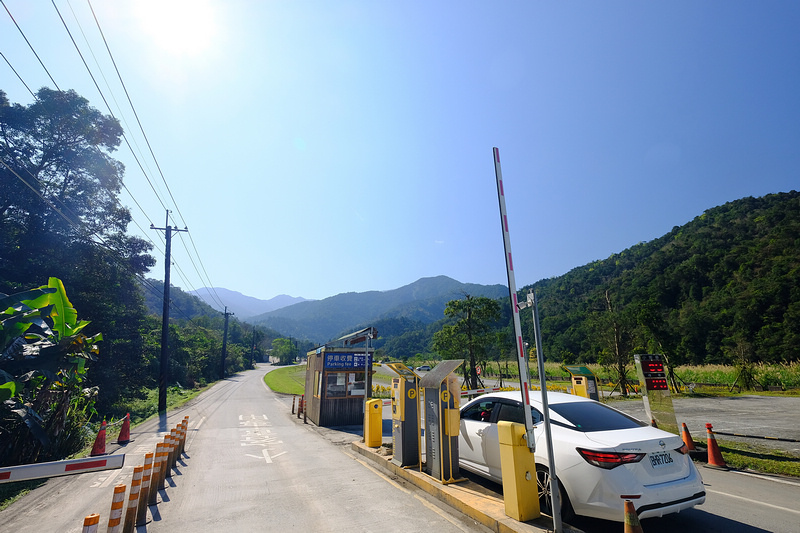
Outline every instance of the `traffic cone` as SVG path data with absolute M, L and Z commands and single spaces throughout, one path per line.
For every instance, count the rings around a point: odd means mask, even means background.
M 106 454 L 105 453 L 106 427 L 106 422 L 103 420 L 99 431 L 90 454 L 92 457 Z
M 634 506 L 631 500 L 624 500 L 624 533 L 644 533 Z
M 130 417 L 129 413 L 127 413 L 122 425 L 117 441 L 117 444 L 123 445 L 130 442 Z
M 715 436 L 712 430 L 712 424 L 708 423 L 706 424 L 707 432 L 708 462 L 706 466 L 709 467 L 724 469 L 728 469 L 728 468 L 723 458 L 716 442 Z
M 682 439 L 684 443 L 689 451 L 696 451 L 696 448 L 690 433 L 685 423 L 682 423 Z

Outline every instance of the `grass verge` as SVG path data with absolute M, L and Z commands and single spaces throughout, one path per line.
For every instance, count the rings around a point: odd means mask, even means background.
M 279 393 L 299 395 L 304 394 L 306 369 L 306 365 L 297 365 L 293 366 L 287 366 L 279 368 L 267 373 L 264 377 L 264 382 L 273 391 Z
M 717 444 L 725 462 L 729 467 L 739 470 L 751 470 L 763 473 L 800 477 L 800 458 L 783 451 L 772 449 L 766 446 L 741 442 L 724 441 L 717 438 Z M 706 441 L 697 441 L 703 446 L 707 446 Z

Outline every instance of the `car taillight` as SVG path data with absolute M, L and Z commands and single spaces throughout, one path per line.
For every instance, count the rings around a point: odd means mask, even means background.
M 679 448 L 678 448 L 675 450 L 683 455 L 685 455 L 689 452 L 688 448 L 685 443 Z
M 640 462 L 646 454 L 642 453 L 629 453 L 607 452 L 601 452 L 577 448 L 580 455 L 589 463 L 595 466 L 606 469 L 611 469 L 624 464 Z

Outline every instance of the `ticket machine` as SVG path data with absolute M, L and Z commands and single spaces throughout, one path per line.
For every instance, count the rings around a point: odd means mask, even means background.
M 460 428 L 460 389 L 458 377 L 453 372 L 464 362 L 460 360 L 446 360 L 437 365 L 420 380 L 420 386 L 424 391 L 424 411 L 425 445 L 426 452 L 425 471 L 431 476 L 444 483 L 461 482 L 459 470 L 458 439 Z
M 597 379 L 593 372 L 588 368 L 584 366 L 573 366 L 563 365 L 562 368 L 570 373 L 571 377 L 573 394 L 599 401 L 599 396 L 598 392 Z
M 400 376 L 392 379 L 392 434 L 393 452 L 392 463 L 402 467 L 420 465 L 420 416 L 419 377 L 408 367 L 402 363 L 391 363 L 385 365 Z

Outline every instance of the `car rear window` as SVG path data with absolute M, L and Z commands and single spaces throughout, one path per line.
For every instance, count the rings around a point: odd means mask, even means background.
M 578 431 L 589 432 L 615 430 L 635 428 L 648 425 L 641 421 L 596 402 L 568 402 L 570 403 L 549 404 L 550 409 L 558 414 L 575 426 Z

